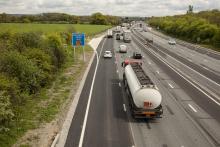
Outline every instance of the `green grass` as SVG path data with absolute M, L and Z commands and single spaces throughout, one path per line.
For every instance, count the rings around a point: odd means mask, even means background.
M 84 32 L 85 34 L 90 36 L 96 34 L 97 32 L 101 32 L 111 27 L 111 26 L 102 25 L 98 25 L 80 24 L 41 24 L 23 23 L 0 23 L 0 33 L 3 32 L 9 31 L 16 32 L 30 32 L 34 31 L 46 33 L 63 32 L 69 30 L 73 27 L 75 28 L 77 32 Z

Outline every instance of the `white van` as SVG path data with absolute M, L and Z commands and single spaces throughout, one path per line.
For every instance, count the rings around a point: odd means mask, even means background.
M 127 46 L 125 45 L 120 45 L 119 48 L 119 52 L 122 53 L 127 53 Z

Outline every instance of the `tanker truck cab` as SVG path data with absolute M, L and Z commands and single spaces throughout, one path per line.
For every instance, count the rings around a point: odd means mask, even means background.
M 162 105 L 161 106 L 162 97 L 157 87 L 156 86 L 143 70 L 140 64 L 136 63 L 131 63 L 124 67 L 125 68 L 123 76 L 123 80 L 125 89 L 129 103 L 132 115 L 135 118 L 160 118 L 163 112 Z
M 142 65 L 142 61 L 141 60 L 131 59 L 125 59 L 121 64 L 121 65 L 124 69 L 126 65 L 127 66 L 129 64 L 136 63 L 140 65 Z

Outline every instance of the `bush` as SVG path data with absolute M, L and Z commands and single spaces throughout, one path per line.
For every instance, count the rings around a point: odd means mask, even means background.
M 12 42 L 13 46 L 13 48 L 19 51 L 20 52 L 24 51 L 27 48 L 37 48 L 41 46 L 42 40 L 41 34 L 36 32 L 28 32 L 26 33 L 19 33 L 15 34 L 13 39 L 14 41 Z
M 9 97 L 6 93 L 8 92 L 4 91 L 0 91 L 0 123 L 1 125 L 5 125 L 9 122 L 11 121 L 14 116 L 13 111 L 12 113 L 11 105 Z M 1 128 L 2 130 L 2 127 Z
M 0 71 L 6 74 L 11 77 L 16 78 L 19 82 L 19 84 L 21 91 L 27 91 L 30 93 L 35 93 L 40 88 L 40 84 L 39 84 L 42 79 L 41 74 L 42 73 L 40 69 L 30 60 L 28 60 L 28 58 L 20 54 L 16 51 L 8 51 L 10 52 L 5 52 L 1 59 L 0 60 Z
M 9 96 L 11 102 L 14 103 L 18 103 L 20 102 L 19 91 L 19 87 L 17 81 L 15 79 L 11 79 L 11 78 L 5 75 L 1 74 L 0 75 L 0 91 L 5 91 L 5 94 Z
M 42 80 L 40 84 L 42 86 L 44 86 L 50 82 L 52 78 L 52 73 L 54 69 L 54 66 L 52 64 L 52 60 L 50 56 L 44 51 L 40 49 L 34 48 L 32 49 L 27 49 L 23 54 L 30 60 L 37 65 L 37 67 L 42 71 L 41 75 L 42 73 Z
M 51 35 L 49 35 L 47 39 L 47 45 L 49 50 L 48 50 L 49 52 L 52 57 L 53 64 L 55 67 L 60 68 L 65 61 L 65 59 L 66 57 L 64 48 L 63 48 L 60 36 L 59 36 L 55 34 Z

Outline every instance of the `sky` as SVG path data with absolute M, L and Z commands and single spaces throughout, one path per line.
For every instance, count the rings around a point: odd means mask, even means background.
M 50 12 L 55 12 L 71 14 L 76 15 L 90 15 L 96 12 L 100 12 L 104 14 L 120 16 L 147 16 L 145 17 L 152 16 L 161 16 L 181 14 L 187 13 L 188 5 L 193 5 L 195 12 L 203 10 L 220 9 L 220 0 L 0 0 L 0 13 L 21 14 L 34 14 Z

